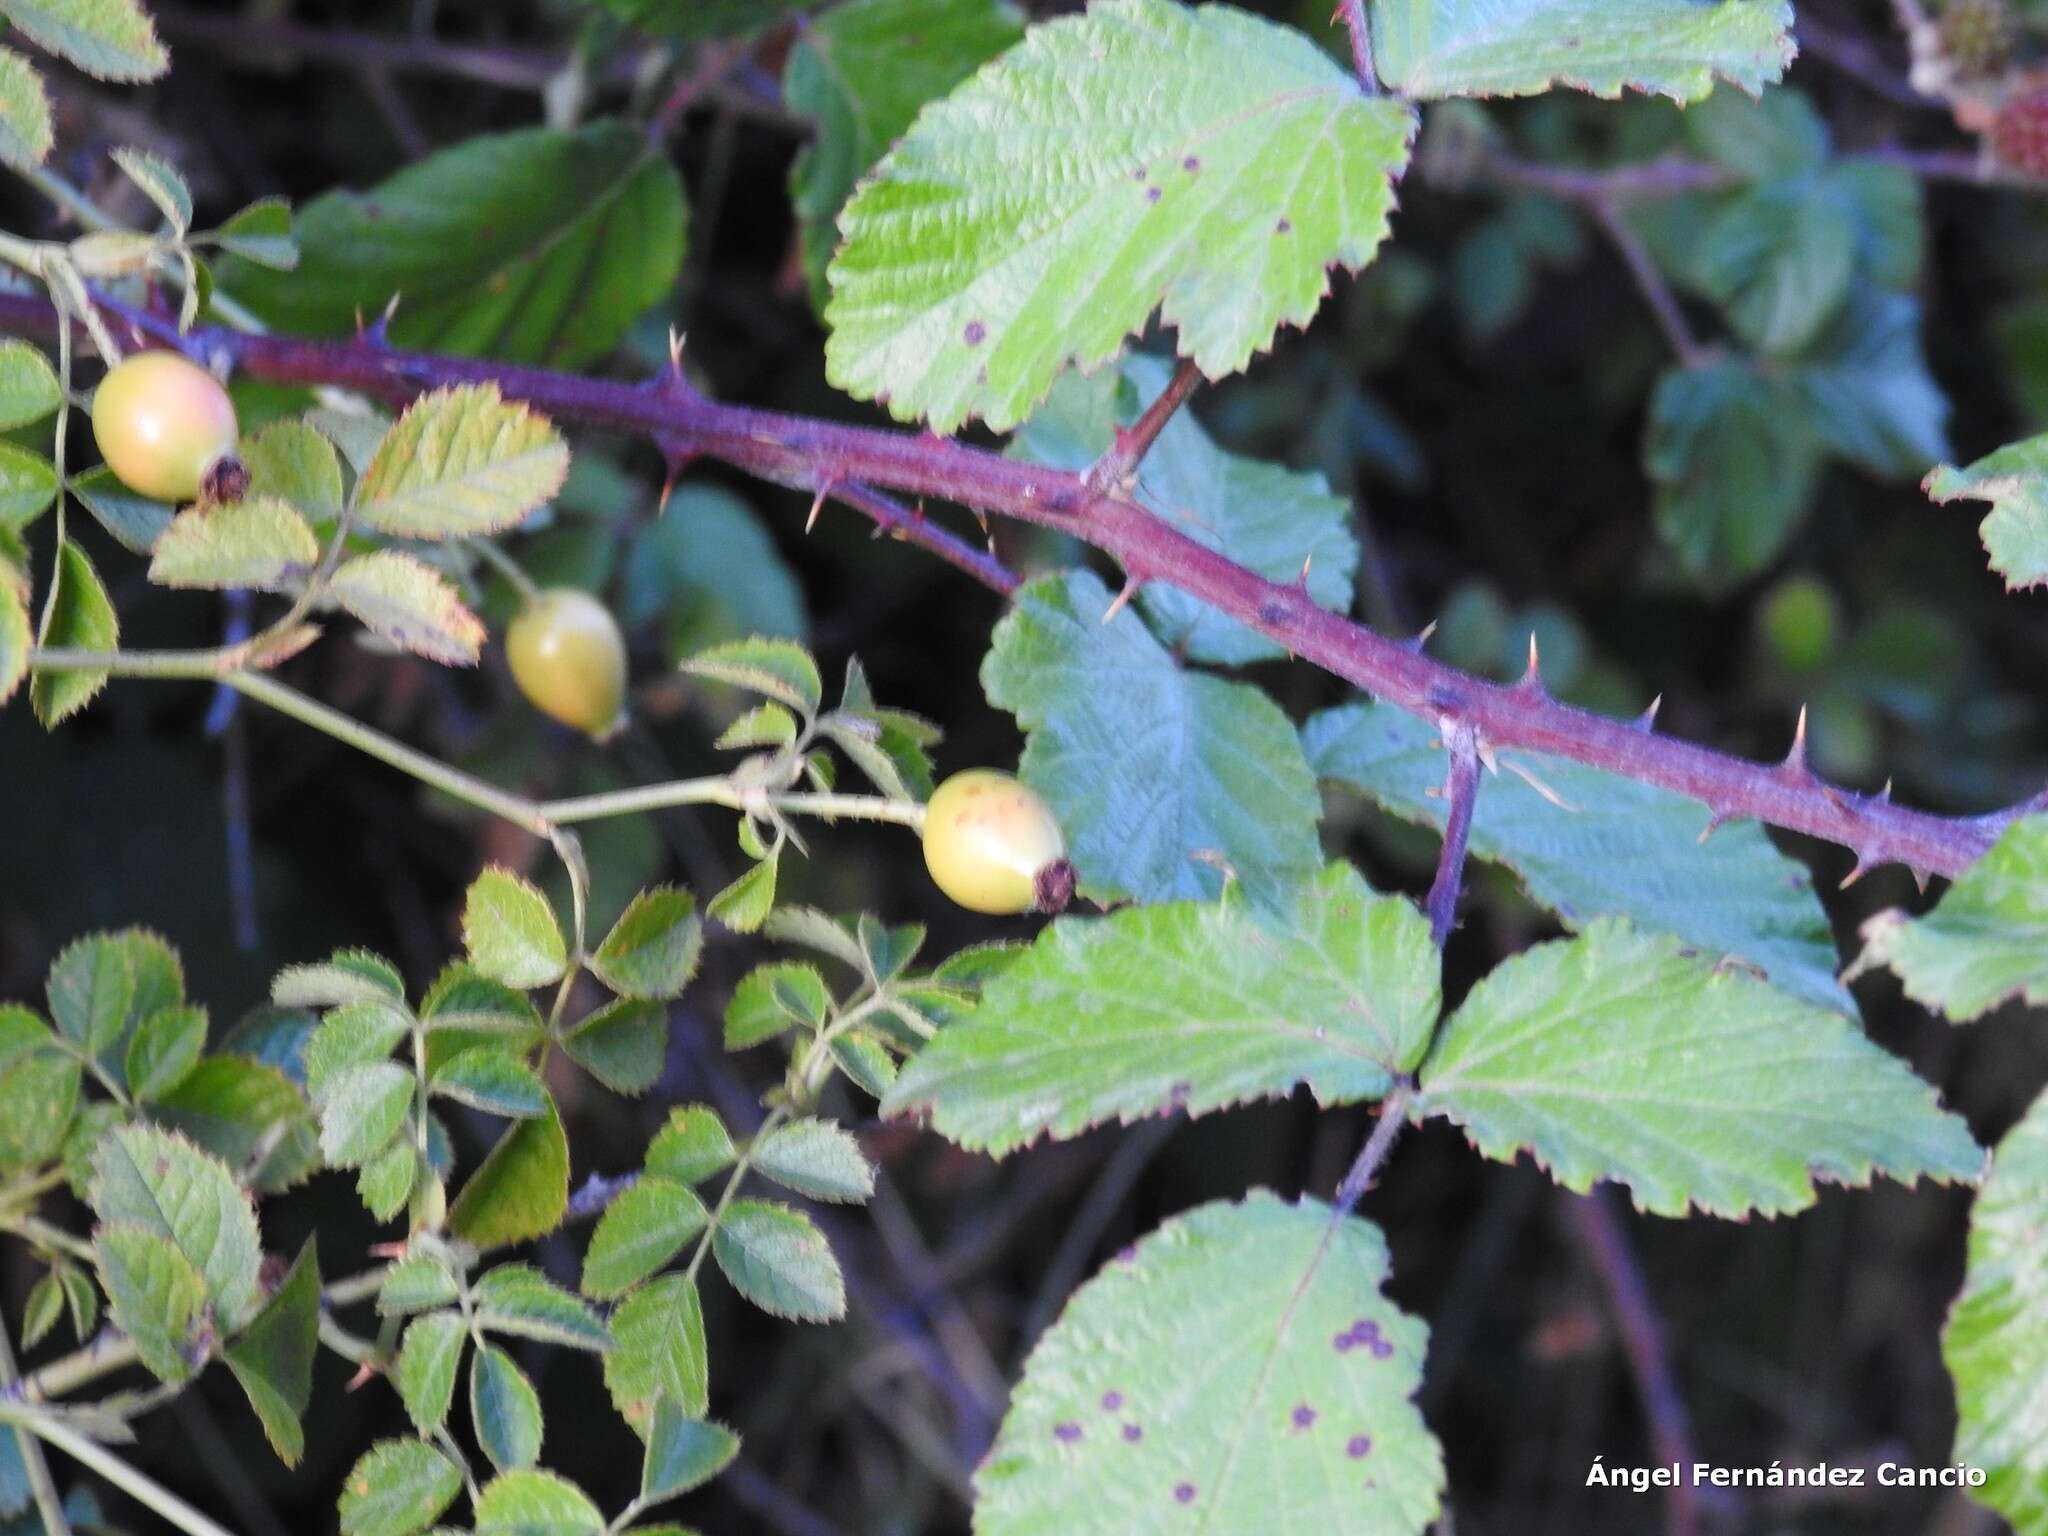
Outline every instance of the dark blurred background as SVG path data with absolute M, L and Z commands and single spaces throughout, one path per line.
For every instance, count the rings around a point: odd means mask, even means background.
M 1641 449 L 1647 390 L 1669 358 L 1613 251 L 1571 214 L 1520 243 L 1487 238 L 1501 198 L 1409 181 L 1387 254 L 1240 379 L 1202 393 L 1195 408 L 1230 446 L 1321 471 L 1357 501 L 1368 556 L 1360 614 L 1404 633 L 1435 617 L 1454 660 L 1506 675 L 1536 628 L 1555 687 L 1598 708 L 1637 709 L 1661 692 L 1665 729 L 1757 757 L 1781 754 L 1800 702 L 1815 701 L 1818 761 L 1833 776 L 1939 810 L 1988 809 L 2038 788 L 2048 756 L 2048 599 L 2004 595 L 1966 511 L 1837 466 L 1783 557 L 1766 573 L 1707 591 L 1674 575 L 1653 530 Z M 1029 1342 L 1099 1260 L 1172 1212 L 1258 1184 L 1328 1193 L 1370 1122 L 1298 1101 L 1043 1146 L 998 1165 L 874 1119 L 871 1102 L 838 1103 L 886 1173 L 878 1206 L 829 1221 L 854 1289 L 851 1321 L 833 1330 L 776 1325 L 708 1287 L 714 1411 L 747 1437 L 739 1468 L 678 1511 L 707 1532 L 964 1532 L 968 1481 Z M 0 998 L 36 998 L 55 950 L 86 928 L 144 923 L 175 942 L 218 1031 L 261 998 L 275 968 L 350 944 L 383 950 L 423 985 L 456 948 L 459 892 L 487 858 L 547 871 L 543 851 L 288 720 L 245 708 L 210 732 L 205 688 L 129 681 L 51 739 L 21 706 L 0 714 Z M 729 601 L 637 616 L 638 730 L 609 751 L 542 724 L 514 695 L 500 652 L 465 676 L 332 641 L 288 668 L 293 683 L 396 734 L 537 795 L 705 770 L 721 704 L 675 684 L 675 654 L 763 610 L 802 625 L 832 674 L 857 651 L 882 698 L 944 722 L 943 768 L 1015 760 L 1017 732 L 981 699 L 975 672 L 1000 600 L 835 510 L 806 539 L 803 498 L 698 469 L 653 535 L 662 465 L 644 443 L 578 441 L 584 470 L 552 527 L 517 548 L 540 574 L 604 588 L 633 619 L 627 556 L 650 538 L 691 540 L 690 512 L 736 494 L 780 556 L 733 577 Z M 1701 1458 L 1729 1465 L 1943 1463 L 1953 1424 L 1937 1333 L 1962 1271 L 1967 1192 L 1879 1185 L 1772 1223 L 1622 1219 L 1664 1327 Z M 1365 1205 L 1394 1245 L 1394 1296 L 1433 1327 L 1424 1410 L 1445 1445 L 1460 1536 L 1638 1532 L 1662 1525 L 1657 1499 L 1582 1486 L 1590 1461 L 1643 1465 L 1654 1453 L 1606 1298 L 1567 1200 L 1531 1168 L 1487 1164 L 1441 1125 L 1410 1137 Z M 441 37 L 546 62 L 593 24 L 570 4 L 265 3 L 241 9 L 156 5 L 176 66 L 160 86 L 114 92 L 62 77 L 59 170 L 123 208 L 103 151 L 136 142 L 174 158 L 215 216 L 260 195 L 369 185 L 427 149 L 539 118 L 539 93 L 272 46 L 283 23 L 345 37 Z M 703 381 L 725 398 L 866 419 L 823 383 L 820 332 L 793 263 L 785 178 L 802 126 L 712 100 L 690 114 L 677 148 L 693 200 L 692 251 L 672 309 L 637 330 L 613 370 L 651 371 L 674 322 Z M 2048 420 L 2048 200 L 1946 183 L 1929 188 L 1925 343 L 1962 463 Z M 394 1394 L 323 1356 L 301 1473 L 275 1463 L 225 1372 L 144 1423 L 141 1455 L 154 1474 L 254 1536 L 332 1527 L 332 1498 L 354 1456 L 403 1421 Z M 725 935 L 675 1016 L 667 1078 L 651 1100 L 624 1107 L 572 1073 L 557 1080 L 580 1178 L 632 1167 L 668 1103 L 705 1098 L 744 1126 L 779 1063 L 718 1049 L 726 992 L 764 947 Z M 1988 1145 L 2048 1080 L 2048 1035 L 2014 1009 L 1965 1030 L 1934 1023 L 1882 977 L 1858 986 L 1872 1034 L 1935 1080 Z M 945 906 L 900 834 L 839 828 L 783 873 L 790 897 L 930 925 L 932 954 L 1029 924 L 986 924 Z M 1749 1495 L 1706 1512 L 1714 1530 L 1986 1536 L 2004 1527 L 1954 1494 Z M 546 1460 L 615 1509 L 633 1490 L 639 1453 L 585 1357 L 538 1349 L 527 1360 L 550 1407 Z M 642 883 L 677 878 L 706 895 L 741 869 L 727 815 L 677 813 L 593 830 L 601 921 Z M 1811 49 L 1793 71 L 1846 145 L 1963 146 L 1942 113 L 1898 104 Z M 1448 954 L 1450 994 L 1553 927 L 1499 871 L 1480 869 Z M 95 543 L 132 645 L 214 644 L 227 618 L 219 603 L 147 587 L 139 561 Z M 286 1253 L 312 1228 L 334 1273 L 377 1239 L 346 1179 L 327 1175 L 265 1210 L 266 1238 Z M 1434 843 L 1347 798 L 1331 800 L 1328 840 L 1387 888 L 1422 889 Z M 1802 21 L 1902 72 L 1887 5 L 1801 4 Z M 1575 100 L 1497 108 L 1499 122 L 1541 137 L 1598 131 L 1611 105 Z M 1920 899 L 1903 871 L 1885 870 L 1830 901 L 1847 954 L 1863 916 Z M 1255 671 L 1298 719 L 1343 693 L 1306 666 Z M 1025 568 L 1078 557 L 1036 536 L 997 529 L 1003 554 Z M 0 218 L 9 230 L 58 233 L 45 208 L 10 188 Z M 573 1282 L 581 1232 L 542 1244 L 538 1261 Z M 16 1317 L 31 1274 L 0 1249 L 0 1295 Z M 1325 36 L 1324 0 L 1260 6 Z M 1830 891 L 1849 856 L 1798 844 Z M 771 92 L 778 58 L 768 42 L 752 84 Z M 595 110 L 621 100 L 600 71 Z M 457 1125 L 466 1164 L 485 1143 Z

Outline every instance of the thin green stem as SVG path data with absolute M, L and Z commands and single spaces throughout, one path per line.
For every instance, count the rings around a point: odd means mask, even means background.
M 527 572 L 507 553 L 487 538 L 473 538 L 466 541 L 467 547 L 495 569 L 519 594 L 523 602 L 531 603 L 540 597 L 540 589 Z
M 41 1445 L 27 1433 L 17 1432 L 16 1437 L 33 1498 L 44 1524 L 45 1536 L 71 1536 L 71 1530 Z M 0 1388 L 11 1386 L 18 1377 L 17 1362 L 4 1328 L 0 1326 Z
M 56 1226 L 32 1215 L 24 1215 L 4 1221 L 4 1225 L 31 1243 L 43 1248 L 62 1252 L 79 1259 L 88 1265 L 96 1263 L 97 1256 L 91 1245 Z
M 65 1173 L 61 1167 L 54 1167 L 14 1184 L 0 1188 L 0 1211 L 31 1208 L 43 1195 L 65 1183 Z
M 190 1536 L 234 1536 L 229 1531 L 107 1449 L 66 1424 L 27 1408 L 0 1401 L 0 1422 L 12 1422 L 66 1454 L 117 1487 Z
M 802 792 L 743 791 L 725 776 L 709 776 L 540 803 L 538 811 L 558 826 L 687 805 L 714 805 L 738 811 L 773 808 L 823 819 L 859 819 L 921 828 L 926 817 L 923 805 L 875 796 Z
M 739 1156 L 711 1212 L 684 1274 L 686 1283 L 694 1283 L 724 1217 L 733 1202 L 746 1175 L 750 1171 L 757 1149 L 793 1112 L 785 1104 L 771 1111 Z

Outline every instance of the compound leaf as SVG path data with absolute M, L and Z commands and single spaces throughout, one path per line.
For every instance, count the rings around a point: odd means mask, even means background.
M 947 1028 L 909 1062 L 882 1107 L 887 1114 L 928 1107 L 938 1130 L 965 1147 L 1003 1154 L 1045 1133 L 1064 1139 L 1105 1121 L 1183 1109 L 1195 1115 L 1256 1097 L 1282 1095 L 1304 1082 L 1324 1105 L 1378 1097 L 1421 1056 L 1438 1015 L 1440 966 L 1424 917 L 1404 898 L 1374 896 L 1350 865 L 1335 864 L 1298 893 L 1284 917 L 1257 911 L 1240 901 L 1139 907 L 1100 918 L 1060 918 L 985 990 L 979 1007 Z
M 1690 1206 L 1712 1215 L 1783 1214 L 1812 1205 L 1815 1179 L 1861 1185 L 1880 1172 L 1898 1179 L 1974 1182 L 1985 1161 L 1963 1121 L 1941 1109 L 1933 1089 L 1868 1039 L 1853 1021 L 1777 991 L 1751 972 L 1690 951 L 1680 941 L 1602 919 L 1573 939 L 1541 944 L 1507 961 L 1479 983 L 1443 1027 L 1421 1074 L 1418 1113 L 1448 1116 L 1487 1155 L 1509 1161 L 1525 1149 L 1562 1184 L 1581 1192 L 1602 1178 L 1627 1184 L 1643 1210 L 1681 1216 Z

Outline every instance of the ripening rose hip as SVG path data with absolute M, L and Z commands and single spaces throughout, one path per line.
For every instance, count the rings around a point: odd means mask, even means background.
M 1059 825 L 1045 799 L 1008 774 L 978 768 L 954 775 L 939 786 L 928 803 L 922 841 L 927 867 L 936 884 L 950 899 L 970 910 L 992 914 L 1018 914 L 1035 909 L 1055 912 L 1064 908 L 1072 896 L 1075 878 Z
M 104 459 L 122 484 L 141 495 L 165 502 L 182 503 L 201 499 L 236 499 L 247 477 L 235 455 L 240 436 L 235 410 L 226 390 L 214 376 L 175 352 L 151 351 L 131 355 L 108 371 L 95 392 L 92 408 L 93 435 Z
M 609 610 L 592 595 L 574 588 L 557 588 L 539 593 L 512 622 L 506 635 L 511 671 L 522 693 L 541 711 L 602 741 L 623 727 L 627 668 L 624 638 Z

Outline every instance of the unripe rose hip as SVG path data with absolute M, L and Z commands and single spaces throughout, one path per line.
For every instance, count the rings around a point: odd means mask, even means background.
M 557 588 L 538 593 L 512 622 L 507 633 L 507 652 L 513 676 L 524 696 L 544 713 L 601 741 L 623 727 L 627 668 L 624 638 L 608 609 L 592 595 L 574 588 Z
M 235 409 L 224 387 L 209 373 L 178 354 L 165 350 L 133 354 L 109 370 L 96 389 L 91 410 L 95 442 L 111 470 L 124 485 L 142 496 L 179 504 L 200 499 L 235 499 L 248 481 L 235 454 L 240 437 Z
M 984 914 L 1019 914 L 1033 909 L 1058 912 L 1071 900 L 1076 879 L 1059 825 L 1045 799 L 1008 774 L 978 768 L 954 775 L 937 788 L 926 808 L 923 848 L 929 872 L 940 889 L 959 905 Z

